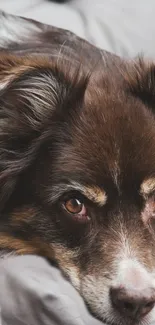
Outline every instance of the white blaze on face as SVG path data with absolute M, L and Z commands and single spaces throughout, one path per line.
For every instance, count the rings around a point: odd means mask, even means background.
M 149 287 L 151 287 L 155 288 L 155 279 L 153 275 L 135 258 L 125 258 L 121 260 L 120 260 L 118 264 L 118 268 L 116 273 L 116 277 L 114 281 L 114 285 L 124 287 L 128 289 L 133 288 L 139 290 L 144 290 Z

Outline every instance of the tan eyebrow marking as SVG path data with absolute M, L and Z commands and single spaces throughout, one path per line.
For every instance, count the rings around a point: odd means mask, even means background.
M 53 191 L 52 196 L 50 195 L 49 201 L 52 202 L 56 201 L 62 195 L 66 192 L 70 190 L 72 190 L 79 191 L 89 199 L 94 202 L 101 206 L 105 205 L 105 204 L 107 200 L 107 196 L 104 190 L 97 186 L 88 186 L 80 184 L 76 182 L 72 182 L 69 184 L 60 184 L 53 186 Z
M 147 196 L 152 193 L 155 189 L 155 178 L 150 178 L 146 180 L 141 184 L 140 192 L 144 197 Z
M 100 187 L 96 186 L 88 187 L 90 186 L 86 187 L 88 186 L 84 187 L 84 194 L 91 200 L 95 202 L 101 206 L 105 205 L 105 204 L 107 201 L 107 196 L 104 190 L 103 191 Z

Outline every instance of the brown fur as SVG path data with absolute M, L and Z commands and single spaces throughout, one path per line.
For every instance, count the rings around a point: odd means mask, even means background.
M 155 125 L 154 106 L 155 70 L 154 65 L 140 60 L 135 63 L 127 62 L 92 47 L 92 58 L 89 44 L 85 43 L 80 51 L 70 41 L 71 54 L 63 53 L 61 59 L 51 59 L 51 46 L 48 56 L 27 55 L 16 52 L 9 54 L 9 50 L 0 54 L 0 218 L 0 247 L 3 253 L 26 254 L 37 254 L 45 256 L 57 264 L 79 291 L 96 317 L 109 324 L 122 325 L 138 325 L 143 324 L 138 320 L 130 320 L 127 316 L 122 319 L 107 303 L 109 295 L 109 288 L 117 273 L 117 262 L 126 257 L 134 258 L 145 267 L 150 274 L 155 271 L 154 205 L 154 186 L 150 187 L 149 198 L 142 193 L 143 184 L 146 180 L 155 178 Z M 81 195 L 89 213 L 89 221 L 81 223 L 63 208 L 63 204 L 68 196 L 73 196 L 73 191 L 75 197 Z M 89 189 L 86 194 L 80 192 L 80 186 Z M 55 44 L 56 54 L 60 53 L 61 47 Z M 43 50 L 46 44 L 47 33 L 42 44 Z M 73 188 L 73 184 L 79 184 L 79 190 Z M 94 200 L 94 189 L 97 196 Z

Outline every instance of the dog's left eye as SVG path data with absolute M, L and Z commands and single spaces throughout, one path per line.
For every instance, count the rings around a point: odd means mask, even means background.
M 87 221 L 91 218 L 89 218 L 87 209 L 84 203 L 81 199 L 77 198 L 71 198 L 67 200 L 66 200 L 63 205 L 66 211 L 71 215 L 78 221 Z

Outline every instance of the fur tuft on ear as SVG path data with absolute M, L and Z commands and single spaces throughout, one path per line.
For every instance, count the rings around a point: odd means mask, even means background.
M 36 157 L 40 147 L 45 141 L 47 130 L 52 127 L 53 117 L 62 114 L 66 114 L 71 107 L 75 106 L 77 102 L 83 99 L 87 85 L 88 78 L 81 68 L 73 64 L 69 66 L 66 62 L 55 62 L 45 58 L 25 57 L 16 57 L 9 55 L 0 56 L 0 211 L 12 191 L 19 177 L 24 170 L 29 167 Z
M 134 95 L 140 99 L 146 104 L 151 107 L 154 106 L 155 102 L 155 64 L 152 62 L 146 61 L 145 62 L 143 58 L 139 58 L 134 64 L 128 66 L 127 72 L 123 73 L 123 77 L 126 81 L 127 83 L 127 87 L 130 91 Z
M 0 108 L 1 112 L 7 108 L 7 113 L 13 114 L 12 119 L 16 113 L 20 119 L 20 123 L 22 122 L 28 127 L 38 130 L 43 126 L 43 122 L 48 119 L 49 115 L 53 111 L 57 109 L 60 110 L 63 105 L 63 108 L 68 101 L 77 101 L 84 96 L 88 81 L 88 77 L 80 67 L 82 66 L 72 65 L 67 62 L 50 62 L 48 59 L 44 58 L 39 59 L 34 57 L 19 58 L 10 56 L 0 57 Z M 19 122 L 17 117 L 17 123 Z

